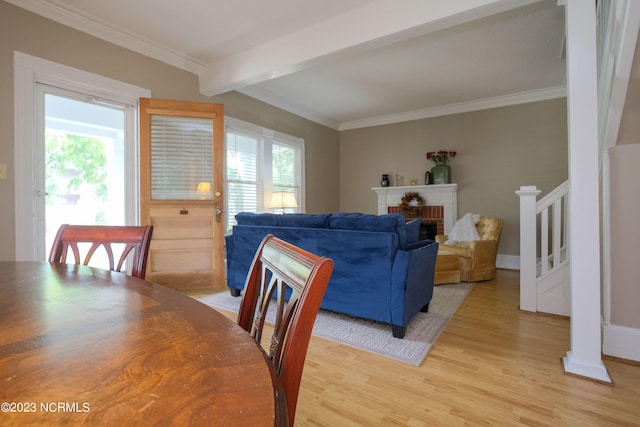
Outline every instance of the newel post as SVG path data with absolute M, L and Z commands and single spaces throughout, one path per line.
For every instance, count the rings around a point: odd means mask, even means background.
M 520 198 L 520 310 L 537 312 L 536 261 L 537 263 L 536 244 L 536 237 L 537 233 L 536 218 L 537 214 L 536 209 L 537 196 L 542 192 L 535 186 L 521 186 L 519 190 L 515 192 Z

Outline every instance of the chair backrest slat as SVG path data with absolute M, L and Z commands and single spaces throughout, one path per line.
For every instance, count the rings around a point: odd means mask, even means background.
M 128 256 L 133 250 L 132 265 L 132 276 L 144 279 L 146 274 L 146 267 L 152 234 L 154 226 L 108 226 L 76 225 L 62 224 L 59 229 L 53 243 L 49 257 L 49 262 L 66 262 L 70 250 L 74 257 L 75 264 L 81 264 L 88 265 L 96 251 L 102 246 L 105 250 L 109 264 L 109 269 L 113 271 L 121 271 Z M 124 245 L 124 249 L 115 264 L 114 245 Z M 92 244 L 82 258 L 79 243 Z
M 302 371 L 313 326 L 325 291 L 333 270 L 333 260 L 318 256 L 281 240 L 270 234 L 264 238 L 257 251 L 247 277 L 243 298 L 238 315 L 238 324 L 251 334 L 258 344 L 261 345 L 263 328 L 268 309 L 272 304 L 275 311 L 274 331 L 269 343 L 268 358 L 278 373 L 286 398 L 289 425 L 293 425 Z

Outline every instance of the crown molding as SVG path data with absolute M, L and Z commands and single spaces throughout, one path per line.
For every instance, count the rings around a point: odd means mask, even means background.
M 63 7 L 46 0 L 4 0 L 8 3 L 75 29 L 135 52 L 195 74 L 200 74 L 204 68 L 204 64 L 192 58 L 186 57 L 178 52 L 110 25 L 96 17 L 83 15 L 69 8 Z
M 402 113 L 378 116 L 364 119 L 349 121 L 341 123 L 328 117 L 281 98 L 274 94 L 254 86 L 237 90 L 244 94 L 276 107 L 339 131 L 350 130 L 368 127 L 384 125 L 475 111 L 535 102 L 566 97 L 566 86 L 559 86 L 538 90 L 522 92 L 514 94 L 434 107 Z
M 341 123 L 338 129 L 341 131 L 396 123 L 435 117 L 489 109 L 528 103 L 558 98 L 566 97 L 566 89 L 563 85 L 544 89 L 522 92 L 514 94 L 483 99 L 417 110 L 398 114 L 385 115 L 359 120 L 350 121 Z

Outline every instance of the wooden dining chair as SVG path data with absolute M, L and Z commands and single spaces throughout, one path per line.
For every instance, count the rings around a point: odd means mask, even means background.
M 267 235 L 260 244 L 248 274 L 238 316 L 238 324 L 252 335 L 260 347 L 262 332 L 268 308 L 272 302 L 275 309 L 274 331 L 270 340 L 268 359 L 273 364 L 281 382 L 286 401 L 289 426 L 293 425 L 302 372 L 313 326 L 328 283 L 333 271 L 333 260 L 315 255 L 271 235 Z
M 49 262 L 67 262 L 68 257 L 72 252 L 76 264 L 88 265 L 91 259 L 101 246 L 103 247 L 108 259 L 110 271 L 121 271 L 128 256 L 133 250 L 132 269 L 131 276 L 144 279 L 146 274 L 146 267 L 153 226 L 112 226 L 76 225 L 62 224 L 59 229 L 54 240 L 49 257 Z M 82 260 L 80 254 L 84 244 L 90 244 Z M 116 265 L 114 253 L 120 253 Z

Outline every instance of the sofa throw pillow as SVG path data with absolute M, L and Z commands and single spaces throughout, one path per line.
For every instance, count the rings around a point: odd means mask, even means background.
M 481 240 L 477 230 L 476 225 L 479 221 L 481 215 L 477 214 L 467 213 L 454 224 L 448 236 L 448 240 L 444 243 L 447 245 L 455 245 L 459 243 L 470 242 L 470 241 Z
M 406 224 L 406 239 L 408 244 L 418 241 L 419 239 L 421 220 L 420 218 L 416 218 Z
M 331 215 L 328 222 L 331 229 L 343 229 L 363 231 L 379 231 L 396 232 L 398 218 L 394 215 L 377 215 L 358 213 L 345 213 L 339 212 Z M 400 215 L 403 225 L 405 221 L 404 216 Z
M 340 212 L 330 215 L 328 222 L 328 227 L 332 229 L 340 229 L 361 231 L 382 232 L 389 232 L 396 233 L 398 237 L 398 243 L 400 247 L 404 247 L 407 243 L 406 238 L 406 232 L 405 217 L 401 214 L 394 214 L 378 215 L 358 213 L 349 213 Z

